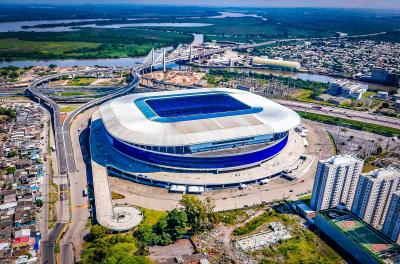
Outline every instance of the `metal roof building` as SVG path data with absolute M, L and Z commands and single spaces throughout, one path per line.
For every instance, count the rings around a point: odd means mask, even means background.
M 245 91 L 221 88 L 208 89 L 201 89 L 135 94 L 118 98 L 103 104 L 100 108 L 100 115 L 113 147 L 127 155 L 147 163 L 167 168 L 198 170 L 226 170 L 244 167 L 253 166 L 277 154 L 285 146 L 288 139 L 288 131 L 300 123 L 300 118 L 295 112 L 265 98 Z
M 301 64 L 299 62 L 291 61 L 287 61 L 274 59 L 270 59 L 266 57 L 253 57 L 252 60 L 252 64 L 255 65 L 263 66 L 268 67 L 274 69 L 285 69 L 298 70 L 301 68 Z

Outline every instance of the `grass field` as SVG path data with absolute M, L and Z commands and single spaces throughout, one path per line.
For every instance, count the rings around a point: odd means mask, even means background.
M 246 228 L 253 226 L 256 222 L 258 227 L 249 233 L 252 233 L 265 230 L 269 222 L 274 221 L 282 222 L 290 231 L 292 238 L 290 239 L 280 241 L 278 244 L 261 249 L 250 253 L 263 264 L 282 263 L 326 263 L 331 264 L 344 263 L 340 256 L 314 233 L 302 226 L 299 222 L 298 217 L 272 211 L 261 215 L 255 218 L 244 226 Z
M 400 136 L 400 129 L 393 128 L 385 126 L 369 123 L 358 121 L 336 117 L 311 113 L 307 113 L 300 111 L 296 112 L 303 118 L 309 119 L 313 121 L 334 125 L 341 125 L 341 126 L 377 134 L 387 136 Z
M 125 197 L 125 196 L 119 193 L 112 191 L 111 194 L 113 200 L 122 199 L 126 198 Z
M 60 111 L 63 112 L 71 112 L 75 110 L 78 106 L 79 105 L 67 105 L 69 106 L 64 106 L 60 108 Z
M 140 208 L 144 214 L 144 218 L 141 224 L 141 225 L 145 225 L 152 226 L 156 224 L 161 217 L 166 215 L 166 212 L 162 211 L 153 210 L 145 208 Z
M 77 91 L 73 92 L 61 92 L 56 95 L 63 96 L 89 96 L 93 94 L 89 92 L 82 92 Z
M 33 57 L 28 54 L 36 54 L 45 58 L 49 57 L 50 55 L 55 57 L 62 56 L 66 53 L 71 52 L 82 49 L 95 49 L 99 47 L 101 43 L 81 42 L 63 42 L 41 41 L 32 41 L 20 40 L 16 38 L 9 38 L 7 39 L 0 39 L 0 57 L 8 58 L 27 59 Z
M 189 34 L 183 34 L 175 32 L 167 32 L 155 30 L 137 29 L 104 29 L 87 28 L 76 31 L 62 32 L 6 32 L 0 33 L 0 59 L 24 60 L 33 59 L 62 59 L 105 58 L 131 57 L 146 55 L 152 48 L 156 48 L 170 46 L 175 46 L 181 43 L 187 43 L 193 40 L 193 36 Z
M 86 86 L 91 85 L 95 80 L 96 82 L 96 78 L 88 78 L 84 77 L 86 78 L 75 78 L 71 80 L 68 81 L 67 86 Z

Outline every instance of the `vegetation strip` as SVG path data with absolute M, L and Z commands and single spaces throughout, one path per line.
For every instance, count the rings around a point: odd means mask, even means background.
M 296 112 L 303 118 L 318 122 L 332 125 L 341 126 L 353 129 L 359 130 L 390 137 L 396 136 L 400 136 L 400 129 L 398 129 L 370 123 L 347 119 L 345 119 L 338 117 L 323 115 L 312 113 L 308 113 L 301 111 Z

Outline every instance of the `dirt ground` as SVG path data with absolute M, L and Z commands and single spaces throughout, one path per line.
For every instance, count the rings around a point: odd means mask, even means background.
M 153 78 L 160 81 L 164 81 L 177 84 L 186 85 L 192 85 L 196 84 L 204 77 L 205 73 L 201 72 L 197 72 L 175 71 L 169 71 L 167 72 L 158 71 L 147 74 L 146 77 Z

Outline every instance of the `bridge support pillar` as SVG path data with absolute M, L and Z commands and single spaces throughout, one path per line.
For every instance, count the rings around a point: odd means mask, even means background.
M 152 60 L 152 64 L 153 64 L 155 60 L 155 56 L 154 49 L 152 49 L 151 52 Z M 151 73 L 153 70 L 153 66 L 151 66 L 150 69 Z
M 192 44 L 190 44 L 189 47 L 189 62 L 192 62 Z
M 165 49 L 163 49 L 163 57 L 162 55 L 163 63 L 163 70 L 165 73 L 166 69 L 166 57 L 165 59 L 166 55 L 165 52 L 166 54 Z

